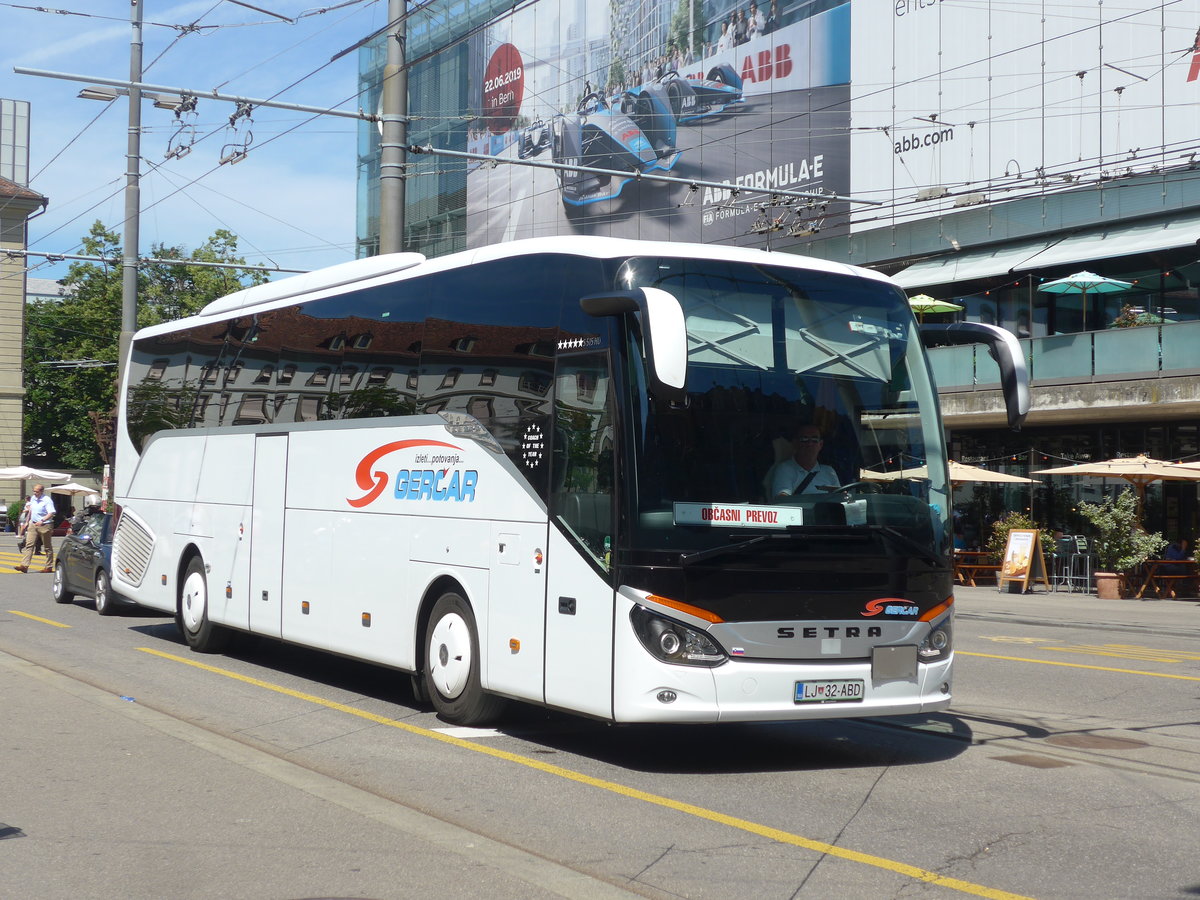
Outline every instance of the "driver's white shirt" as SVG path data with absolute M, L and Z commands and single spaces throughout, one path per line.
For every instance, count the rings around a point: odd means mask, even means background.
M 825 487 L 840 487 L 840 480 L 832 468 L 824 464 L 818 464 L 814 470 L 804 469 L 792 456 L 777 465 L 772 479 L 771 496 L 791 495 L 812 470 L 815 474 L 802 493 L 818 492 Z

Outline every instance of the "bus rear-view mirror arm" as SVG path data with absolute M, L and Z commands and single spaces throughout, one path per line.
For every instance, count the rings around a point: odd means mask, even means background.
M 998 363 L 1009 426 L 1014 430 L 1019 430 L 1030 409 L 1030 394 L 1028 373 L 1020 344 L 1014 335 L 1003 328 L 981 323 L 960 322 L 947 324 L 921 324 L 920 331 L 923 343 L 928 347 L 932 345 L 981 343 L 988 346 L 990 355 Z
M 640 314 L 641 326 L 646 347 L 648 388 L 654 398 L 673 403 L 684 403 L 686 396 L 687 343 L 684 315 L 678 300 L 670 293 L 658 288 L 647 287 L 586 296 L 580 299 L 580 305 L 584 312 L 595 317 L 618 316 L 636 312 Z

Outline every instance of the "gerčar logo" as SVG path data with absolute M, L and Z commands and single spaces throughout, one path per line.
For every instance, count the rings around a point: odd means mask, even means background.
M 357 498 L 347 498 L 347 503 L 354 508 L 363 508 L 378 499 L 389 484 L 393 485 L 393 496 L 400 500 L 420 500 L 474 502 L 478 476 L 477 470 L 454 468 L 462 460 L 460 447 L 440 441 L 415 439 L 392 442 L 376 448 L 364 456 L 355 468 L 355 482 L 366 494 Z M 420 453 L 415 456 L 414 463 L 440 467 L 438 468 L 406 468 L 397 470 L 394 478 L 385 470 L 374 468 L 383 457 L 395 451 L 418 448 L 443 448 L 457 453 Z
M 447 468 L 439 470 L 401 470 L 397 472 L 394 493 L 395 499 L 406 500 L 431 499 L 435 501 L 448 501 L 471 502 L 475 499 L 475 487 L 478 477 L 477 470 L 451 470 Z
M 883 614 L 889 615 L 916 616 L 919 612 L 918 606 L 900 598 L 879 598 L 868 602 L 862 615 L 866 618 Z

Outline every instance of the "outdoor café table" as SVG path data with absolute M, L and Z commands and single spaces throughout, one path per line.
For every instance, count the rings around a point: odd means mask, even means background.
M 955 550 L 954 555 L 954 569 L 955 579 L 958 583 L 976 587 L 976 577 L 985 572 L 999 572 L 1000 566 L 988 562 L 991 555 L 988 551 L 973 551 Z
M 1135 595 L 1140 600 L 1148 589 L 1156 596 L 1161 597 L 1165 594 L 1173 599 L 1176 595 L 1175 583 L 1188 580 L 1193 580 L 1200 576 L 1200 564 L 1191 560 L 1179 560 L 1151 559 L 1144 563 L 1145 580 Z

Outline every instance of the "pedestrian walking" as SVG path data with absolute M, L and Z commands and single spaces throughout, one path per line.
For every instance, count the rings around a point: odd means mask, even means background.
M 44 572 L 52 572 L 54 563 L 54 557 L 52 537 L 55 513 L 53 502 L 46 494 L 43 484 L 36 484 L 28 508 L 29 513 L 25 535 L 25 546 L 22 564 L 15 567 L 17 571 L 24 573 L 28 571 L 33 559 L 35 547 L 40 539 L 45 549 L 46 557 Z

